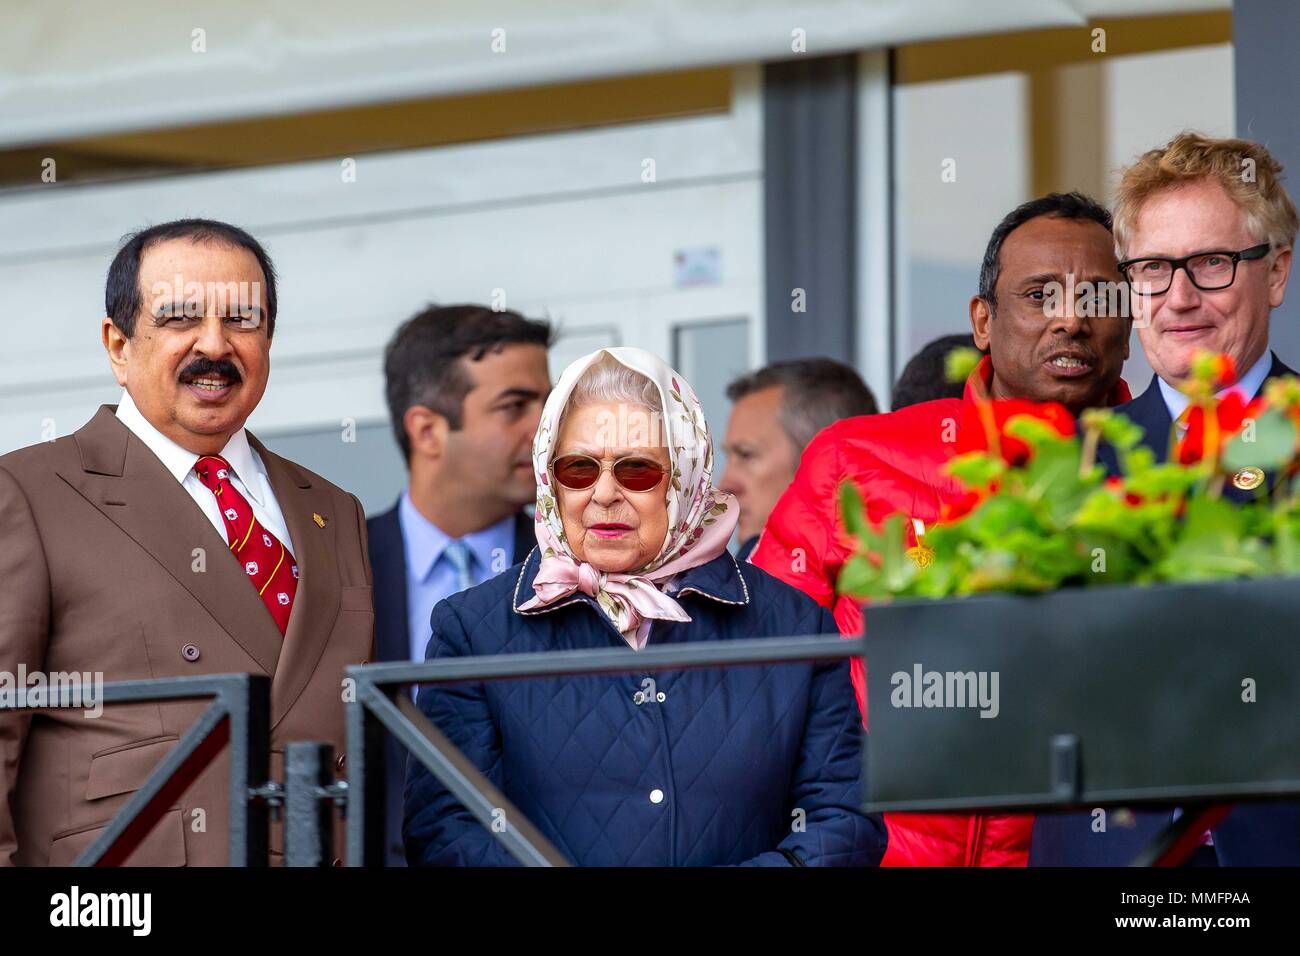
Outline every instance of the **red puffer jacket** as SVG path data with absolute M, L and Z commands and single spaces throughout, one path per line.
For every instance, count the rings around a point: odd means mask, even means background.
M 892 413 L 845 419 L 823 430 L 804 451 L 796 477 L 771 513 L 750 561 L 806 593 L 831 610 L 843 635 L 861 634 L 863 625 L 859 601 L 835 593 L 835 582 L 854 545 L 838 516 L 839 484 L 851 478 L 864 497 L 869 520 L 877 524 L 896 512 L 910 518 L 909 543 L 914 545 L 917 521 L 926 529 L 939 518 L 944 504 L 958 505 L 967 494 L 961 483 L 940 473 L 943 465 L 954 455 L 964 416 L 971 414 L 977 378 L 988 388 L 993 373 L 990 359 L 986 356 L 972 374 L 962 399 L 942 399 L 908 407 Z M 897 814 L 887 814 L 888 847 L 881 865 L 975 866 L 1026 865 L 1033 817 L 1026 815 Z M 867 709 L 864 672 L 861 661 L 853 661 L 852 678 L 866 727 Z M 1129 390 L 1121 379 L 1110 397 L 1111 405 L 1130 400 Z

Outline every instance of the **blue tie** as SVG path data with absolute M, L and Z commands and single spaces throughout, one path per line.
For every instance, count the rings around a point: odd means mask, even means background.
M 456 573 L 456 587 L 458 592 L 463 591 L 475 586 L 476 582 L 472 573 L 473 553 L 463 540 L 452 540 L 445 548 L 443 555 Z

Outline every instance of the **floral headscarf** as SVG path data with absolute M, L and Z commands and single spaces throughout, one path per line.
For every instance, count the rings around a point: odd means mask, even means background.
M 652 619 L 687 622 L 691 619 L 677 602 L 662 589 L 676 574 L 712 560 L 724 551 L 739 518 L 737 501 L 712 485 L 712 442 L 700 402 L 692 388 L 664 362 L 645 350 L 621 347 L 598 350 L 575 361 L 567 367 L 545 405 L 533 447 L 533 461 L 538 488 L 535 529 L 543 560 L 532 585 L 536 595 L 520 606 L 521 611 L 535 610 L 580 591 L 591 596 L 635 650 L 644 647 Z M 670 452 L 671 476 L 667 491 L 668 530 L 659 554 L 646 566 L 629 573 L 604 573 L 576 559 L 567 539 L 548 472 L 561 417 L 581 376 L 604 355 L 645 376 L 658 387 L 662 409 L 660 429 Z

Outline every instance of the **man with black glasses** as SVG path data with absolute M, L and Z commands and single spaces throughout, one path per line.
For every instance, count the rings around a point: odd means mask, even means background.
M 1268 348 L 1271 310 L 1281 305 L 1288 280 L 1297 225 L 1297 210 L 1281 182 L 1282 168 L 1264 146 L 1240 139 L 1211 139 L 1185 132 L 1163 147 L 1148 152 L 1124 172 L 1118 190 L 1114 223 L 1121 270 L 1131 284 L 1134 322 L 1146 358 L 1156 374 L 1146 392 L 1116 409 L 1144 428 L 1145 442 L 1162 461 L 1167 453 L 1170 429 L 1188 407 L 1190 399 L 1180 390 L 1198 350 L 1220 353 L 1231 358 L 1237 379 L 1219 397 L 1235 391 L 1247 402 L 1261 392 L 1265 379 L 1292 373 Z M 1265 482 L 1263 472 L 1245 469 L 1232 477 L 1232 492 L 1251 494 Z
M 1133 318 L 1146 358 L 1156 373 L 1145 393 L 1115 409 L 1143 427 L 1143 441 L 1161 462 L 1168 456 L 1170 431 L 1191 403 L 1182 390 L 1196 352 L 1206 350 L 1230 357 L 1236 380 L 1219 392 L 1220 399 L 1235 391 L 1246 403 L 1262 392 L 1266 379 L 1294 373 L 1269 349 L 1269 315 L 1284 299 L 1298 223 L 1296 208 L 1281 182 L 1282 168 L 1264 146 L 1241 139 L 1211 139 L 1185 132 L 1164 146 L 1144 154 L 1121 177 L 1114 216 L 1114 232 L 1121 259 L 1119 266 L 1131 285 Z M 1170 812 L 1147 811 L 1121 817 L 1134 824 L 1095 832 L 1091 813 L 1040 817 L 1033 833 L 1031 864 L 1124 865 L 1170 820 Z M 1230 865 L 1300 865 L 1300 804 L 1255 804 L 1235 807 L 1192 856 L 1191 863 Z M 1231 476 L 1224 497 L 1241 500 L 1268 493 L 1273 479 L 1260 468 L 1243 467 Z M 1112 472 L 1118 471 L 1113 450 L 1105 447 L 1098 454 Z

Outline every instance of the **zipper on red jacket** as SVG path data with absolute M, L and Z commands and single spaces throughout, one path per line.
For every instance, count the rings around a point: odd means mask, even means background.
M 978 865 L 979 843 L 982 833 L 982 826 L 983 818 L 979 815 L 973 815 L 968 826 L 968 842 L 965 862 L 964 866 L 973 867 Z

